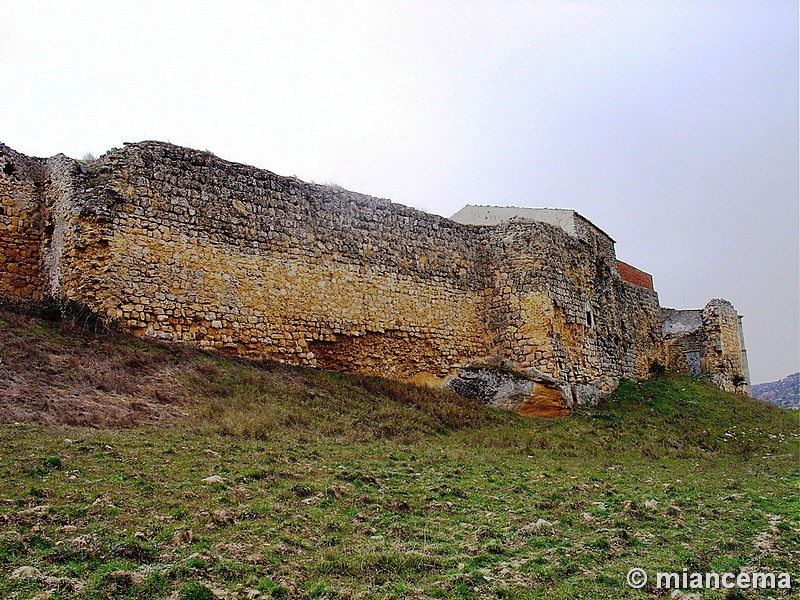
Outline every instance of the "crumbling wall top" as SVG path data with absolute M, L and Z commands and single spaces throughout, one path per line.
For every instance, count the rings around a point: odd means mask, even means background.
M 698 331 L 703 327 L 702 310 L 698 309 L 688 310 L 681 310 L 666 308 L 662 309 L 663 334 L 665 338 L 669 338 L 692 333 Z

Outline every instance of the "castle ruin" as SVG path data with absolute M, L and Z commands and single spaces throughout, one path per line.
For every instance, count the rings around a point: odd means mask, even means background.
M 749 382 L 741 319 L 728 301 L 714 300 L 697 312 L 661 309 L 650 275 L 616 259 L 614 240 L 574 210 L 467 206 L 449 219 L 331 186 L 311 184 L 166 143 L 142 142 L 111 150 L 95 162 L 80 162 L 61 155 L 46 159 L 28 157 L 0 144 L 0 298 L 20 305 L 50 298 L 80 305 L 136 334 L 247 356 L 349 372 L 372 374 L 418 383 L 442 384 L 498 364 L 529 382 L 509 395 L 502 380 L 482 396 L 483 400 L 528 414 L 541 414 L 545 404 L 563 411 L 611 392 L 620 378 L 647 379 L 655 362 L 686 373 L 709 375 L 722 389 L 748 391 Z

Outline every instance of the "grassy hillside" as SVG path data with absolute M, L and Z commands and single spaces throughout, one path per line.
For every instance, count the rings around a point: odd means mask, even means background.
M 0 469 L 0 596 L 6 598 L 614 598 L 669 597 L 670 590 L 631 590 L 624 580 L 629 569 L 640 566 L 648 571 L 789 572 L 800 586 L 799 416 L 759 401 L 722 393 L 694 379 L 670 376 L 646 383 L 626 382 L 604 406 L 555 420 L 527 419 L 483 408 L 444 392 L 419 389 L 383 380 L 268 364 L 254 365 L 122 336 L 93 336 L 52 323 L 0 314 Z M 705 593 L 702 598 L 783 597 L 780 592 L 754 592 Z

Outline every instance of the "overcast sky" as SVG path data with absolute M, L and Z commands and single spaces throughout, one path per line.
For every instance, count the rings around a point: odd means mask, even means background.
M 467 203 L 574 208 L 616 239 L 618 257 L 653 274 L 663 306 L 701 308 L 711 297 L 725 297 L 743 314 L 753 383 L 771 381 L 800 369 L 798 277 L 798 3 L 794 0 L 467 1 L 275 2 L 88 2 L 0 1 L 0 140 L 23 153 L 39 156 L 99 154 L 128 142 L 155 139 L 212 151 L 219 156 L 311 181 L 332 183 L 448 217 Z

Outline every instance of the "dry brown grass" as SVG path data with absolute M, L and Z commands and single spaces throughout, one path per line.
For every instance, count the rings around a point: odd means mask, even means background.
M 393 439 L 411 444 L 427 435 L 503 422 L 506 417 L 445 390 L 417 387 L 392 380 L 295 367 L 267 361 L 255 362 L 205 353 L 191 348 L 145 340 L 117 332 L 97 334 L 71 320 L 51 321 L 22 316 L 11 312 L 0 312 L 0 423 L 25 422 L 109 427 L 166 424 L 185 418 L 199 428 L 226 435 L 265 440 L 291 432 L 309 438 L 317 436 L 351 440 Z
M 145 344 L 122 334 L 92 334 L 67 321 L 56 322 L 32 318 L 9 312 L 1 312 L 0 320 L 0 422 L 60 423 L 71 425 L 108 426 L 128 426 L 169 421 L 181 416 L 187 400 L 186 392 L 179 381 L 186 352 L 184 348 Z

